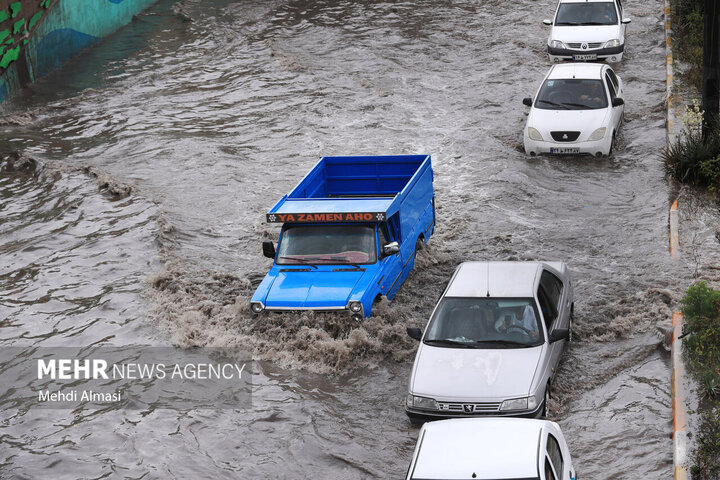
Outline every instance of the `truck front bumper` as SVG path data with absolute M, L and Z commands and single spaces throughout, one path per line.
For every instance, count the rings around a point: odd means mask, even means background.
M 352 318 L 359 321 L 363 320 L 364 316 L 362 306 L 359 311 L 353 311 L 347 306 L 317 307 L 277 307 L 271 306 L 267 307 L 261 302 L 254 301 L 250 303 L 250 309 L 252 313 L 258 315 L 267 312 L 281 313 L 292 312 L 300 313 L 306 311 L 335 313 L 340 312 L 346 312 Z

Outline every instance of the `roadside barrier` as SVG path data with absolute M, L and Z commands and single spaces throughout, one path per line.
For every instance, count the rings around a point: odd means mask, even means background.
M 674 472 L 674 480 L 687 480 L 687 471 L 685 466 L 687 454 L 687 436 L 685 416 L 685 402 L 683 385 L 684 367 L 682 356 L 682 338 L 679 338 L 681 334 L 683 318 L 680 312 L 673 312 L 673 339 L 671 348 L 672 362 L 672 396 L 673 418 L 673 442 L 674 450 L 673 454 Z
M 665 0 L 665 32 L 666 54 L 666 140 L 668 145 L 674 142 L 674 131 L 675 127 L 674 120 L 674 116 L 672 112 L 673 104 L 673 82 L 674 78 L 671 33 L 670 14 L 671 10 L 669 0 Z
M 678 200 L 676 199 L 672 204 L 670 208 L 669 217 L 670 245 L 670 256 L 676 256 L 679 246 L 679 236 L 678 231 L 679 227 L 678 208 Z
M 683 387 L 684 366 L 682 356 L 682 342 L 681 336 L 683 318 L 680 312 L 675 311 L 672 318 L 673 334 L 671 345 L 671 352 L 672 376 L 671 380 L 673 421 L 673 452 L 674 480 L 687 480 L 686 460 L 687 456 L 687 436 L 685 414 L 686 408 Z M 670 15 L 671 11 L 669 0 L 665 0 L 666 75 L 666 141 L 668 146 L 675 142 L 673 104 L 673 64 Z M 669 214 L 670 256 L 676 256 L 679 248 L 679 236 L 678 201 L 676 198 L 671 205 Z

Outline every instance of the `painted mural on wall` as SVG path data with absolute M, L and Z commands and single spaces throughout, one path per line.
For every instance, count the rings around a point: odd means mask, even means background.
M 9 65 L 21 58 L 21 51 L 29 42 L 30 35 L 34 32 L 41 18 L 52 5 L 55 0 L 0 0 L 0 75 L 4 74 Z M 8 87 L 4 81 L 0 85 L 0 100 L 8 94 Z
M 0 102 L 24 85 L 57 69 L 70 58 L 79 54 L 88 47 L 131 21 L 133 16 L 152 4 L 157 0 L 0 0 Z

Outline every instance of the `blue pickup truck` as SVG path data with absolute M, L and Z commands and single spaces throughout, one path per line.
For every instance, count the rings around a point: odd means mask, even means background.
M 345 311 L 357 321 L 370 316 L 373 305 L 384 296 L 392 300 L 414 265 L 416 251 L 427 241 L 434 230 L 435 220 L 433 176 L 430 155 L 399 155 L 395 156 L 357 156 L 323 157 L 292 191 L 283 197 L 266 215 L 267 223 L 282 223 L 277 250 L 271 241 L 263 241 L 263 255 L 274 259 L 274 264 L 253 295 L 250 306 L 252 312 L 309 310 L 324 311 Z

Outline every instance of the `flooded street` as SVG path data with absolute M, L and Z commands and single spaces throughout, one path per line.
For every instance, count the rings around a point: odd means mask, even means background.
M 718 274 L 697 267 L 717 262 L 717 209 L 690 202 L 681 222 L 694 230 L 680 242 L 693 247 L 677 260 L 668 256 L 667 211 L 672 192 L 663 173 L 665 69 L 663 1 L 631 2 L 625 7 L 631 19 L 624 63 L 612 66 L 625 83 L 625 123 L 612 158 L 529 158 L 522 151 L 522 133 L 527 111 L 520 100 L 533 94 L 550 66 L 545 55 L 546 28 L 540 21 L 552 16 L 555 2 L 448 1 L 434 2 L 161 0 L 129 25 L 57 72 L 28 87 L 0 107 L 0 153 L 19 151 L 40 163 L 25 170 L 0 172 L 0 347 L 108 345 L 242 346 L 256 359 L 252 410 L 42 410 L 17 407 L 0 396 L 0 477 L 5 478 L 123 478 L 401 478 L 406 471 L 419 430 L 406 419 L 403 405 L 416 345 L 404 332 L 407 325 L 423 326 L 456 265 L 463 260 L 561 260 L 569 263 L 575 283 L 575 339 L 566 351 L 552 391 L 551 416 L 562 425 L 581 479 L 668 478 L 672 469 L 670 360 L 655 326 L 666 326 L 684 291 L 695 279 Z M 394 302 L 361 325 L 327 314 L 250 316 L 247 302 L 272 262 L 261 255 L 261 241 L 278 237 L 279 227 L 264 224 L 264 213 L 324 155 L 397 154 L 432 154 L 437 204 L 437 230 Z

